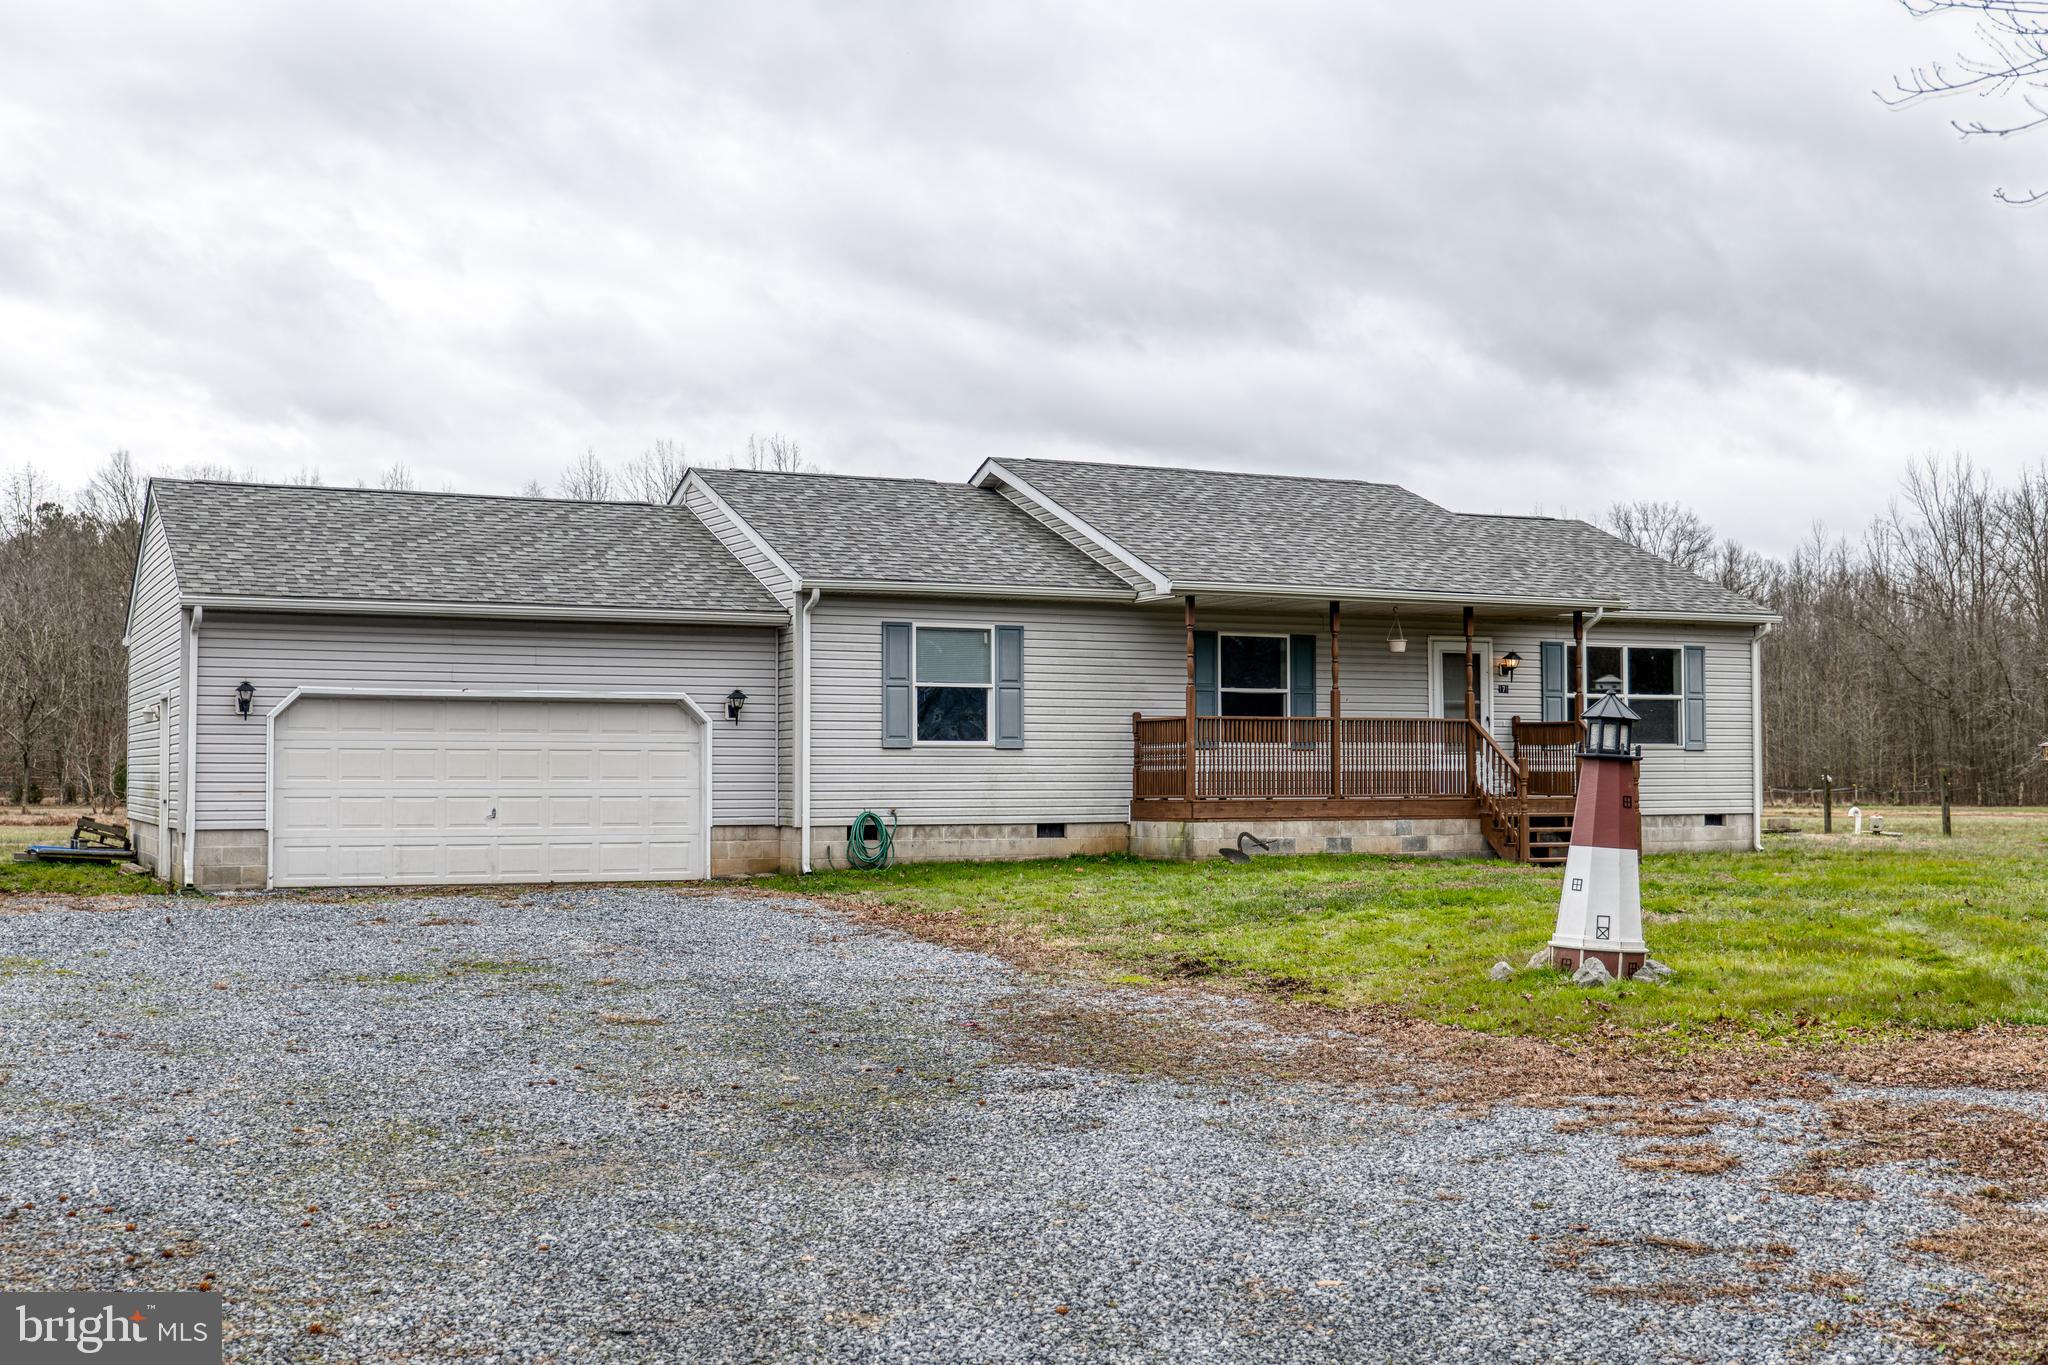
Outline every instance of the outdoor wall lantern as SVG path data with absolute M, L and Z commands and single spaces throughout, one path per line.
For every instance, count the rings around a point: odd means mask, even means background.
M 726 711 L 729 718 L 734 724 L 738 724 L 741 712 L 747 700 L 747 696 L 742 690 L 735 688 L 725 698 Z
M 1581 750 L 1582 755 L 1600 757 L 1632 757 L 1632 727 L 1639 717 L 1619 696 L 1620 679 L 1608 674 L 1595 683 L 1600 693 L 1599 697 L 1588 705 L 1584 713 L 1585 735 Z
M 236 707 L 241 717 L 246 718 L 250 713 L 255 691 L 253 684 L 245 680 L 239 684 L 235 690 Z
M 1496 659 L 1497 674 L 1500 678 L 1512 680 L 1522 661 L 1521 657 L 1517 652 L 1511 651 Z

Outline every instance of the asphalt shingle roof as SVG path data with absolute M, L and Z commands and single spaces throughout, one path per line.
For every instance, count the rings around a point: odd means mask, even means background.
M 199 595 L 378 602 L 638 611 L 685 614 L 778 612 L 779 604 L 692 513 L 672 506 L 157 479 L 151 487 L 182 590 Z
M 1378 592 L 1554 602 L 1623 603 L 1632 611 L 1768 615 L 1767 609 L 1582 522 L 1542 517 L 1494 516 L 1454 513 L 1395 485 L 1348 480 L 1032 459 L 1002 459 L 1000 465 L 1158 570 L 1178 586 L 1325 589 L 1362 597 Z
M 705 468 L 695 472 L 805 578 L 913 585 L 918 583 L 999 589 L 1088 590 L 1128 594 L 1131 586 L 995 490 L 922 480 Z

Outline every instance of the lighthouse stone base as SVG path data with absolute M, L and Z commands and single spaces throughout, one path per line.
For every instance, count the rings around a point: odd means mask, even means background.
M 1578 947 L 1551 946 L 1553 964 L 1568 974 L 1574 973 L 1585 960 L 1598 960 L 1616 980 L 1630 979 L 1649 959 L 1646 951 L 1607 950 Z

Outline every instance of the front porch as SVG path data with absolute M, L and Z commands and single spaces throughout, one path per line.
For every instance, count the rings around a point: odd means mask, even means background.
M 1207 714 L 1198 700 L 1228 710 L 1238 695 L 1217 682 L 1212 644 L 1198 684 L 1198 635 L 1195 600 L 1186 598 L 1187 709 L 1179 715 L 1132 715 L 1132 822 L 1199 822 L 1476 821 L 1486 843 L 1499 857 L 1520 862 L 1562 864 L 1569 844 L 1576 785 L 1579 722 L 1509 720 L 1505 746 L 1485 720 L 1480 691 L 1494 666 L 1475 633 L 1472 608 L 1462 609 L 1462 647 L 1454 636 L 1433 708 L 1444 714 L 1395 716 L 1344 715 L 1341 682 L 1341 606 L 1328 604 L 1327 713 L 1278 715 Z M 1320 711 L 1323 699 L 1291 690 L 1294 667 L 1290 661 L 1290 710 Z M 1572 636 L 1583 640 L 1583 620 L 1574 618 Z

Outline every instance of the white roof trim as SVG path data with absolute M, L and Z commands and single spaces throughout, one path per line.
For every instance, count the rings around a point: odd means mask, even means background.
M 969 481 L 972 486 L 986 487 L 992 479 L 998 479 L 1065 524 L 1076 533 L 1148 581 L 1156 593 L 1167 594 L 1175 588 L 1167 576 L 1105 534 L 1046 495 L 993 459 L 986 459 Z
M 1139 594 L 1132 588 L 1089 588 L 1010 585 L 973 585 L 923 581 L 825 579 L 805 580 L 804 586 L 844 594 L 862 594 L 946 597 L 1056 599 L 1129 603 L 1138 600 Z
M 1553 609 L 1563 611 L 1601 609 L 1617 613 L 1626 607 L 1616 599 L 1563 599 L 1474 594 L 1443 591 L 1403 591 L 1357 585 L 1275 585 L 1232 583 L 1174 583 L 1173 591 L 1191 595 L 1218 594 L 1249 596 L 1275 596 L 1367 602 L 1438 604 Z
M 224 610 L 327 614 L 427 616 L 492 619 L 636 622 L 668 624 L 743 624 L 781 626 L 788 623 L 787 611 L 722 612 L 632 608 L 568 607 L 533 604 L 487 604 L 456 602 L 391 601 L 368 598 L 335 599 L 187 594 L 181 595 L 181 605 L 207 607 Z
M 704 492 L 716 508 L 729 518 L 742 536 L 789 579 L 789 590 L 793 591 L 803 580 L 802 575 L 742 516 L 723 499 L 697 469 L 691 468 L 678 488 L 678 495 L 685 499 L 683 506 L 687 507 L 687 493 L 693 487 Z M 774 592 L 774 586 L 763 581 L 763 586 Z

